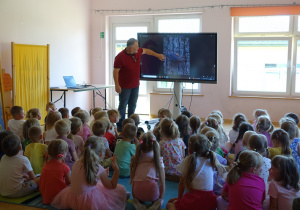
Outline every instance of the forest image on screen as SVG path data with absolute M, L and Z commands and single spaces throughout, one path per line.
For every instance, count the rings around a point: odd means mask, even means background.
M 164 62 L 164 74 L 169 76 L 174 75 L 189 76 L 190 74 L 190 50 L 189 39 L 188 37 L 180 36 L 165 36 L 163 39 L 163 54 L 164 54 L 166 58 Z
M 162 53 L 166 58 L 163 62 L 152 56 L 144 55 L 141 58 L 141 73 L 140 75 L 141 79 L 149 80 L 172 81 L 199 82 L 205 82 L 216 83 L 217 79 L 217 55 L 216 51 L 217 41 L 217 34 L 191 34 L 150 33 L 138 33 L 138 39 L 140 47 L 150 49 L 158 53 Z

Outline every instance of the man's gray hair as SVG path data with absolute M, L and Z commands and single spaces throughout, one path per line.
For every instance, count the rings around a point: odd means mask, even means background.
M 134 42 L 138 42 L 138 40 L 134 38 L 130 38 L 127 42 L 127 47 L 131 47 L 136 43 Z

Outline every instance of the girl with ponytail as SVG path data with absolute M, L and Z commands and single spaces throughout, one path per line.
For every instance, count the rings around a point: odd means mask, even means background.
M 222 196 L 217 199 L 218 206 L 218 210 L 226 209 L 231 210 L 250 209 L 257 210 L 261 210 L 263 202 L 265 199 L 265 184 L 263 179 L 258 175 L 262 172 L 263 158 L 258 152 L 246 150 L 241 153 L 237 162 L 233 168 L 228 173 L 226 182 L 223 188 Z
M 163 162 L 165 167 L 166 179 L 172 181 L 179 181 L 180 175 L 180 173 L 176 170 L 175 166 L 180 164 L 185 156 L 185 150 L 186 146 L 183 141 L 183 140 L 179 138 L 179 133 L 178 128 L 176 124 L 172 119 L 166 118 L 160 122 L 160 132 L 161 140 L 159 143 L 161 154 L 163 158 Z
M 111 164 L 114 171 L 111 181 L 109 180 L 107 172 L 100 164 L 103 158 L 105 153 L 103 144 L 101 144 L 98 137 L 92 136 L 87 139 L 84 146 L 84 151 L 82 157 L 74 163 L 72 170 L 71 179 L 72 185 L 61 191 L 54 199 L 51 205 L 59 209 L 112 209 L 125 209 L 127 200 L 127 193 L 125 187 L 117 184 L 119 175 L 119 169 L 116 161 L 116 157 L 114 156 Z
M 184 159 L 181 164 L 175 168 L 182 174 L 180 178 L 178 189 L 178 198 L 174 198 L 170 200 L 167 205 L 167 209 L 197 209 L 216 210 L 216 197 L 213 192 L 213 183 L 214 171 L 221 167 L 216 158 L 214 152 L 210 150 L 211 144 L 207 137 L 201 134 L 197 134 L 191 136 L 189 140 L 189 144 L 188 148 L 189 156 Z M 184 194 L 185 189 L 187 192 Z
M 132 186 L 132 190 L 133 198 L 132 203 L 136 209 L 147 209 L 140 202 L 148 201 L 153 203 L 151 210 L 152 209 L 160 209 L 164 195 L 165 191 L 165 179 L 164 166 L 161 159 L 160 154 L 160 150 L 159 145 L 155 139 L 154 135 L 150 132 L 148 132 L 143 134 L 140 138 L 140 142 L 137 146 L 135 154 L 131 159 L 130 170 L 130 177 Z

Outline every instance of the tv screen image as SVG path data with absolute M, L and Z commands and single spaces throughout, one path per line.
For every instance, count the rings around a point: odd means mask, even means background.
M 163 54 L 166 58 L 164 61 L 160 61 L 155 57 L 144 54 L 141 58 L 140 80 L 168 81 L 200 83 L 217 83 L 217 33 L 138 33 L 139 47 L 150 49 L 155 52 Z

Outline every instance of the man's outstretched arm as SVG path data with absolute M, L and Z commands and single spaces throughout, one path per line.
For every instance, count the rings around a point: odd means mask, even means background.
M 166 57 L 162 54 L 157 53 L 149 49 L 145 48 L 143 48 L 143 53 L 141 54 L 145 54 L 150 55 L 156 57 L 160 60 L 163 61 L 165 58 Z

